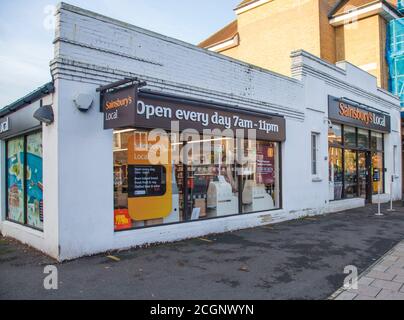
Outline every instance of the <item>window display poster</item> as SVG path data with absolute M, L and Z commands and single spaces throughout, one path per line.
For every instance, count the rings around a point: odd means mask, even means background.
M 257 145 L 257 184 L 272 184 L 275 182 L 274 173 L 275 175 L 274 168 L 274 148 L 272 143 L 261 143 Z
M 166 192 L 166 170 L 164 166 L 153 166 L 151 165 L 147 166 L 133 165 L 128 166 L 128 198 L 143 197 L 152 197 L 163 196 Z
M 127 209 L 118 209 L 114 210 L 114 220 L 115 230 L 117 231 L 122 230 L 126 230 L 131 228 L 132 227 L 132 223 L 131 218 Z
M 25 138 L 21 137 L 8 141 L 7 146 L 7 170 L 8 168 L 7 177 L 8 205 L 8 218 L 13 221 L 21 223 L 24 223 L 24 139 Z
M 172 197 L 172 165 L 154 165 L 149 162 L 149 149 L 158 141 L 150 141 L 144 133 L 137 132 L 129 137 L 128 142 L 128 204 L 129 214 L 132 220 L 137 221 L 145 221 L 165 218 L 169 216 L 172 210 L 173 202 Z M 168 163 L 171 163 L 171 150 L 170 145 L 161 152 L 167 152 L 166 158 L 168 159 Z
M 26 174 L 27 202 L 27 223 L 31 226 L 42 229 L 43 227 L 43 191 L 42 168 L 42 133 L 40 132 L 27 136 L 27 168 Z

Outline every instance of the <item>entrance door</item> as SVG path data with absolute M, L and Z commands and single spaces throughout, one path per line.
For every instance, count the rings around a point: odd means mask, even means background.
M 359 197 L 366 199 L 366 203 L 370 203 L 372 198 L 371 173 L 371 157 L 370 152 L 366 151 L 358 151 L 358 177 Z

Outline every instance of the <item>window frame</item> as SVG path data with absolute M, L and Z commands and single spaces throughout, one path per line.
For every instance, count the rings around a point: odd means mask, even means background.
M 397 175 L 397 161 L 396 161 L 398 153 L 398 147 L 399 146 L 395 145 L 393 147 L 393 171 L 394 179 Z
M 376 147 L 377 148 L 373 148 L 370 140 L 370 152 L 371 154 L 376 153 L 380 153 L 382 156 L 382 171 L 381 175 L 383 180 L 382 182 L 381 191 L 383 195 L 386 191 L 386 176 L 385 157 L 385 134 L 383 133 L 378 132 L 374 131 L 370 131 L 370 139 L 373 139 L 372 138 L 372 132 L 381 134 L 381 144 L 382 144 L 380 149 Z M 377 191 L 376 193 L 372 192 L 372 196 L 373 196 L 377 195 Z M 372 180 L 373 180 L 373 175 L 371 176 Z
M 27 187 L 27 137 L 34 134 L 38 133 L 42 134 L 41 138 L 43 142 L 43 131 L 41 128 L 7 138 L 5 141 L 5 156 L 4 154 L 5 162 L 5 166 L 4 171 L 5 177 L 4 182 L 5 180 L 5 220 L 9 222 L 23 226 L 44 233 L 44 223 L 42 229 L 28 224 Z M 23 207 L 24 211 L 23 218 L 24 216 L 24 222 L 22 223 L 9 218 L 9 202 L 8 198 L 9 194 L 8 183 L 8 169 L 9 171 L 8 162 L 8 144 L 11 140 L 15 139 L 23 137 L 24 141 L 24 145 L 23 150 L 24 154 L 24 158 L 23 187 L 24 185 L 23 198 L 24 203 Z M 43 153 L 42 158 L 43 160 Z
M 319 162 L 320 148 L 320 133 L 316 132 L 311 132 L 311 145 L 310 149 L 311 153 L 311 174 L 312 178 L 319 178 L 320 174 L 319 173 L 319 168 L 320 160 Z

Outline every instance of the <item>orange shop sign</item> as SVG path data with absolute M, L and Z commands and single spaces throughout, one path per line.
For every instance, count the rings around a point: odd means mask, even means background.
M 350 125 L 366 129 L 387 132 L 391 132 L 391 117 L 386 113 L 381 112 L 383 111 L 378 111 L 374 108 L 366 107 L 358 103 L 350 103 L 345 101 L 345 100 L 329 96 L 329 119 L 336 122 Z

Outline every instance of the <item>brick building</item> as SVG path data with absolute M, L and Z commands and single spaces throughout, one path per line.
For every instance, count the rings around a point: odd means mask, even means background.
M 333 64 L 339 61 L 347 61 L 357 66 L 376 77 L 380 87 L 388 90 L 388 66 L 385 58 L 387 23 L 402 16 L 397 9 L 397 1 L 371 0 L 244 0 L 235 9 L 236 19 L 213 35 L 198 45 L 202 47 L 286 75 L 290 75 L 290 52 L 299 49 L 303 49 Z

